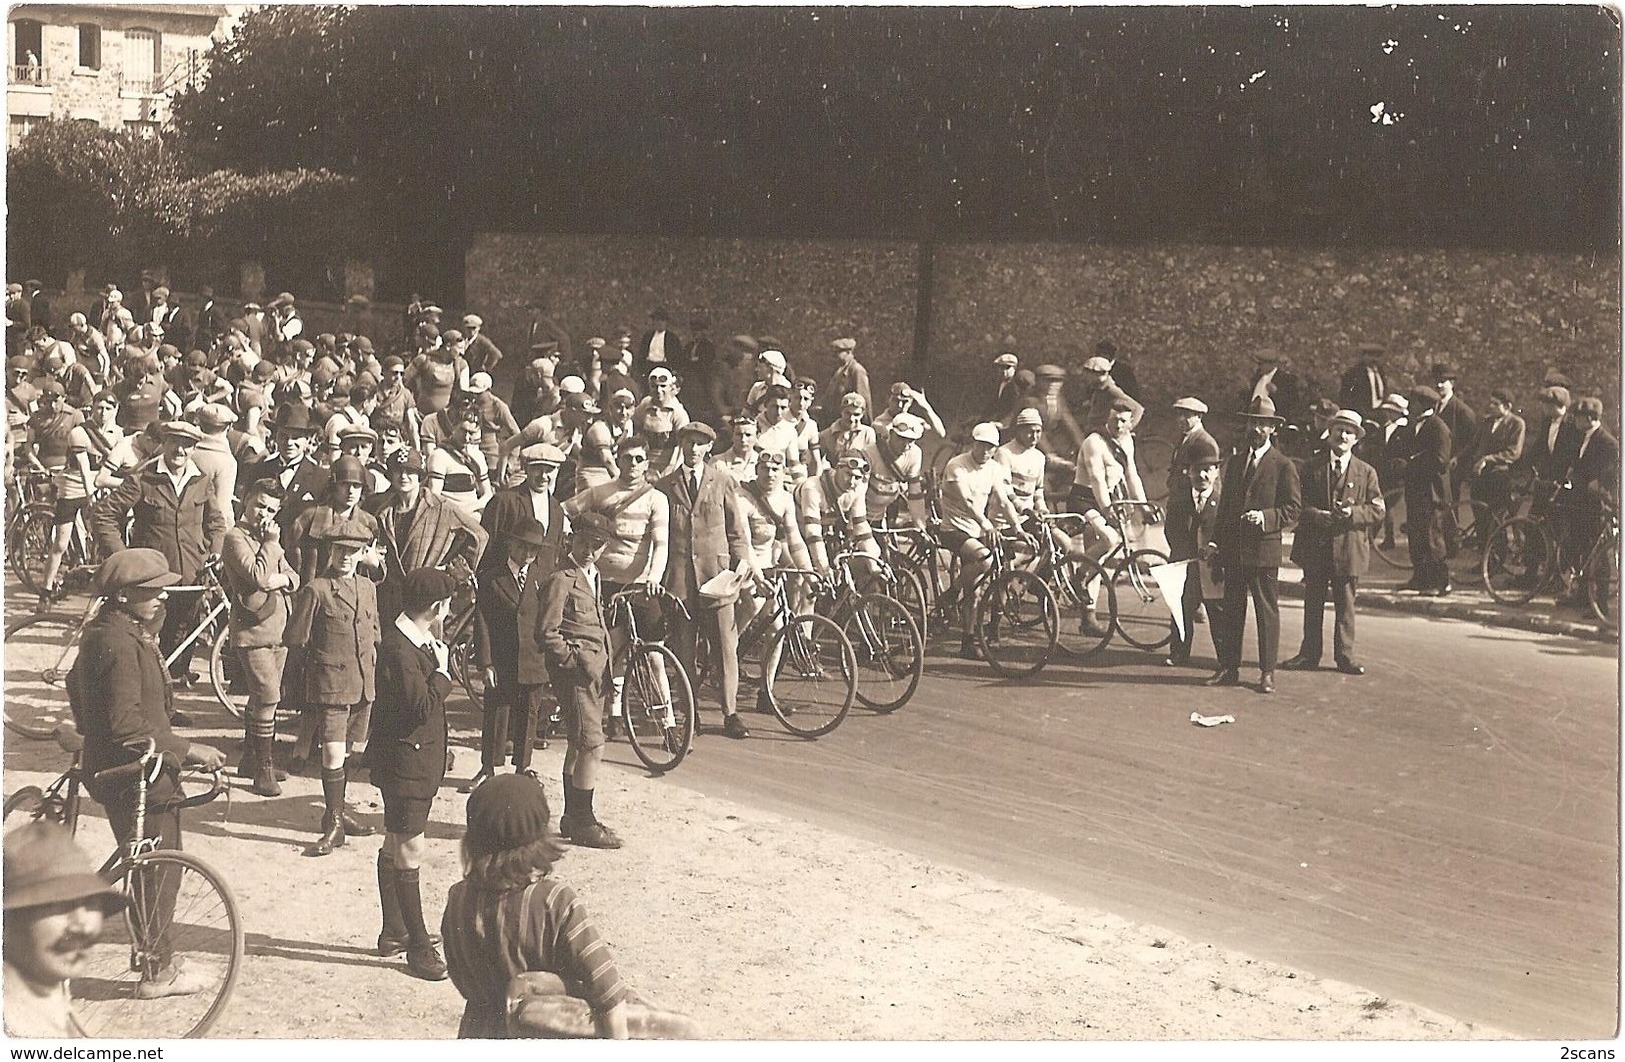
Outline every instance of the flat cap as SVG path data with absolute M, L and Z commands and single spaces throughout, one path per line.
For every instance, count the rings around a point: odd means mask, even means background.
M 1383 398 L 1377 407 L 1378 411 L 1387 411 L 1403 415 L 1408 414 L 1409 404 L 1407 397 L 1396 393 L 1392 393 Z
M 1440 393 L 1432 387 L 1424 386 L 1417 386 L 1412 388 L 1409 394 L 1410 404 L 1414 406 L 1429 406 L 1436 405 L 1440 400 Z
M 483 326 L 483 321 L 481 317 L 475 314 L 470 313 L 464 315 L 461 321 L 462 325 L 466 328 L 477 328 Z
M 548 443 L 537 443 L 522 448 L 519 455 L 522 463 L 526 465 L 539 464 L 555 466 L 561 466 L 566 460 L 565 454 L 557 447 Z
M 1113 364 L 1111 360 L 1096 354 L 1085 360 L 1082 367 L 1084 371 L 1104 373 L 1110 372 Z
M 470 377 L 468 386 L 464 393 L 470 395 L 484 394 L 492 388 L 492 377 L 486 372 L 477 372 Z
M 455 329 L 446 329 L 441 333 L 441 337 L 444 342 L 448 344 L 456 342 L 460 342 L 465 338 L 459 330 Z
M 678 429 L 677 434 L 680 439 L 684 437 L 697 437 L 714 443 L 717 437 L 714 429 L 708 424 L 702 421 L 691 421 Z
M 158 434 L 163 438 L 183 438 L 195 443 L 202 440 L 202 432 L 197 425 L 183 420 L 174 420 L 161 423 Z
M 998 424 L 993 422 L 983 422 L 975 425 L 972 430 L 971 437 L 974 441 L 996 445 L 1000 443 L 1000 429 Z
M 338 440 L 341 444 L 355 440 L 362 440 L 375 443 L 379 435 L 369 424 L 346 424 L 339 429 L 336 434 Z
M 607 344 L 606 340 L 601 337 L 594 336 L 589 338 L 586 345 L 590 349 L 596 350 L 603 349 Z
M 1206 415 L 1209 411 L 1207 405 L 1199 399 L 1187 396 L 1179 399 L 1173 403 L 1173 409 L 1188 412 L 1199 415 Z
M 1019 363 L 1019 359 L 1014 353 L 1006 352 L 999 355 L 995 358 L 993 363 L 996 367 L 1005 368 L 1015 368 Z
M 318 541 L 333 545 L 349 545 L 362 546 L 372 541 L 373 536 L 369 529 L 358 521 L 352 520 L 342 520 L 311 536 Z
M 784 372 L 787 367 L 787 361 L 785 355 L 777 349 L 768 349 L 762 351 L 758 356 L 758 360 L 771 366 L 779 372 Z
M 856 346 L 856 340 L 849 337 L 837 338 L 832 343 L 832 347 L 838 350 L 847 351 L 854 350 Z
M 224 404 L 211 402 L 199 406 L 193 414 L 199 427 L 206 431 L 218 431 L 238 421 L 239 417 L 234 411 Z
M 95 581 L 98 589 L 104 596 L 129 587 L 159 588 L 179 583 L 182 577 L 170 570 L 167 559 L 160 551 L 147 548 L 126 548 L 113 553 L 97 570 Z
M 434 567 L 419 567 L 405 574 L 402 584 L 402 601 L 407 611 L 418 611 L 436 602 L 448 599 L 457 591 L 458 582 L 454 577 Z M 522 774 L 510 777 L 524 777 Z M 526 778 L 534 786 L 535 782 Z
M 586 511 L 571 517 L 571 528 L 573 536 L 584 538 L 596 542 L 606 541 L 614 537 L 614 521 L 609 517 L 596 511 Z
M 1601 419 L 1604 411 L 1602 400 L 1598 397 L 1588 396 L 1576 400 L 1574 404 L 1574 412 L 1578 415 L 1589 415 Z

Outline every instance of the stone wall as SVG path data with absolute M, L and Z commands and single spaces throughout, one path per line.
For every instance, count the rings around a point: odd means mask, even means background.
M 1047 361 L 1076 365 L 1105 336 L 1133 361 L 1149 402 L 1160 404 L 1194 391 L 1217 409 L 1235 408 L 1257 349 L 1273 348 L 1295 369 L 1330 390 L 1360 341 L 1385 342 L 1391 386 L 1404 386 L 1436 360 L 1458 364 L 1463 394 L 1477 406 L 1492 387 L 1510 386 L 1523 404 L 1548 365 L 1561 366 L 1583 391 L 1597 391 L 1617 424 L 1621 342 L 1619 259 L 1471 251 L 1337 251 L 1199 246 L 1129 247 L 1047 244 L 961 244 L 940 246 L 935 253 L 927 363 L 911 366 L 917 264 L 915 246 L 903 243 L 742 240 L 647 240 L 582 236 L 492 235 L 479 238 L 468 256 L 467 301 L 503 349 L 519 352 L 531 297 L 546 295 L 554 318 L 580 342 L 624 323 L 640 335 L 654 306 L 670 308 L 681 332 L 696 308 L 711 314 L 714 336 L 770 333 L 783 340 L 794 360 L 822 381 L 832 368 L 828 339 L 851 333 L 880 390 L 884 383 L 905 375 L 926 388 L 945 415 L 975 409 L 996 352 L 1014 348 L 1028 367 Z

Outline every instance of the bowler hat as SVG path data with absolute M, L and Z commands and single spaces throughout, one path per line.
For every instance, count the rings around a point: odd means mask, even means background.
M 89 856 L 75 844 L 72 834 L 60 824 L 49 820 L 39 820 L 23 825 L 6 833 L 3 855 L 3 909 L 9 911 L 76 901 L 97 903 L 107 915 L 121 911 L 125 905 L 124 897 L 96 872 Z
M 104 596 L 131 587 L 160 588 L 180 583 L 181 577 L 170 570 L 167 559 L 160 551 L 147 548 L 126 548 L 113 553 L 97 570 L 95 581 L 98 589 Z
M 312 434 L 317 430 L 310 408 L 300 403 L 286 403 L 277 410 L 273 419 L 273 426 L 276 431 L 291 435 Z
M 1217 444 L 1211 438 L 1204 436 L 1198 436 L 1192 443 L 1188 456 L 1187 467 L 1194 468 L 1222 463 L 1222 456 Z

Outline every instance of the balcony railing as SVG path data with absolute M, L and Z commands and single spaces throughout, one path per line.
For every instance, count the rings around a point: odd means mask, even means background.
M 50 71 L 46 68 L 38 65 L 8 65 L 8 84 L 17 85 L 51 85 Z
M 142 78 L 121 74 L 119 80 L 121 92 L 134 94 L 155 96 L 163 93 L 162 80 L 155 76 Z

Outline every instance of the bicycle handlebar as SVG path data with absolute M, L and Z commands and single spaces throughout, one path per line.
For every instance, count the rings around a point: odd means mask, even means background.
M 637 583 L 615 592 L 606 603 L 606 607 L 612 610 L 628 607 L 634 598 L 653 598 L 667 602 L 673 606 L 688 620 L 692 617 L 684 602 L 663 587 L 647 583 Z
M 179 802 L 178 807 L 182 809 L 196 807 L 213 801 L 228 789 L 223 767 L 214 770 L 200 773 L 208 774 L 211 778 L 211 787 L 207 792 L 184 798 Z

